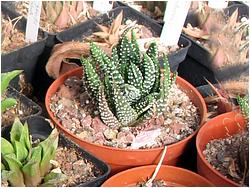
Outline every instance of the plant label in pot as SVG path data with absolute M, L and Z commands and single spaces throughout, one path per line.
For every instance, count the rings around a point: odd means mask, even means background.
M 164 23 L 165 21 L 161 34 L 160 41 L 166 45 L 176 45 L 178 42 L 179 38 L 181 34 L 182 28 L 184 24 L 188 12 L 189 6 L 190 8 L 191 1 L 180 1 L 176 0 L 178 1 L 169 1 L 167 4 L 167 5 L 164 16 Z
M 35 42 L 37 41 L 39 25 L 40 17 L 42 2 L 40 1 L 31 1 L 29 5 L 29 10 L 27 20 L 26 30 L 25 35 L 25 40 L 28 42 Z

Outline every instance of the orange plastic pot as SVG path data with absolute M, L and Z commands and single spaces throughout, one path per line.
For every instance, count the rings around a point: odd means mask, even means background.
M 222 175 L 219 171 L 215 170 L 210 163 L 208 163 L 203 154 L 203 152 L 208 142 L 214 139 L 226 138 L 230 135 L 233 135 L 239 132 L 245 128 L 246 126 L 244 118 L 240 113 L 239 111 L 231 111 L 233 112 L 226 113 L 218 116 L 205 123 L 199 131 L 196 139 L 197 155 L 197 165 L 198 173 L 203 176 L 205 177 L 217 186 L 240 186 L 240 184 L 238 184 Z
M 47 111 L 49 115 L 52 120 L 56 125 L 65 135 L 85 149 L 110 165 L 112 169 L 112 174 L 132 167 L 153 164 L 157 164 L 163 151 L 163 147 L 156 148 L 152 149 L 135 149 L 135 150 L 115 148 L 113 147 L 103 146 L 85 141 L 69 131 L 61 124 L 50 109 L 50 99 L 54 93 L 58 90 L 59 86 L 63 84 L 66 79 L 71 76 L 77 76 L 82 77 L 83 73 L 83 69 L 81 67 L 70 71 L 64 74 L 55 80 L 49 88 L 47 92 L 45 102 Z M 199 93 L 193 86 L 183 79 L 177 76 L 177 83 L 185 93 L 189 96 L 192 101 L 198 108 L 201 116 L 201 120 L 200 125 L 202 125 L 206 116 L 207 112 L 206 106 L 204 101 L 202 97 Z M 165 158 L 163 164 L 176 165 L 180 157 L 184 152 L 188 148 L 191 141 L 194 137 L 197 132 L 196 130 L 193 134 L 175 144 L 169 145 L 167 153 Z
M 200 186 L 198 187 L 209 187 L 213 186 L 213 184 L 203 177 L 195 173 L 185 169 L 172 166 L 162 165 L 155 179 L 156 180 L 160 179 L 166 181 L 169 186 L 181 187 L 185 186 L 192 187 Z M 102 184 L 102 187 L 135 187 L 138 182 L 144 181 L 151 177 L 154 172 L 156 165 L 150 165 L 148 166 L 143 166 L 130 169 L 124 171 L 117 174 L 113 176 L 107 180 Z

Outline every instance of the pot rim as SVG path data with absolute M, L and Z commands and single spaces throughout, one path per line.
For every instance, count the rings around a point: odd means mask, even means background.
M 120 172 L 112 176 L 104 182 L 101 186 L 102 188 L 104 184 L 109 181 L 116 178 L 117 177 L 125 175 L 123 174 L 134 173 L 132 172 L 136 173 L 136 172 L 141 170 L 142 169 L 154 169 L 158 166 L 156 165 L 144 165 L 146 166 L 141 166 L 128 169 Z M 165 165 L 161 165 L 160 169 L 159 171 L 163 169 L 174 169 L 178 171 L 182 171 L 188 173 L 197 178 L 201 179 L 208 184 L 211 184 L 209 185 L 214 186 L 209 180 L 202 176 L 190 170 L 183 168 L 175 166 Z
M 74 75 L 78 72 L 83 70 L 83 68 L 82 67 L 78 67 L 67 72 L 58 77 L 50 86 L 47 91 L 45 99 L 45 105 L 48 113 L 50 117 L 56 125 L 57 126 L 59 126 L 62 130 L 66 132 L 72 137 L 88 144 L 94 145 L 95 147 L 99 147 L 104 148 L 110 150 L 114 150 L 126 152 L 150 152 L 154 151 L 163 150 L 164 146 L 159 147 L 155 148 L 145 149 L 129 149 L 119 148 L 108 146 L 101 145 L 87 141 L 79 137 L 68 130 L 63 126 L 62 125 L 54 115 L 50 108 L 50 100 L 51 96 L 48 94 L 55 94 L 51 92 L 52 88 L 56 87 L 58 90 L 59 85 L 57 82 L 61 81 L 59 80 L 64 80 L 70 76 Z M 200 110 L 201 117 L 203 117 L 200 121 L 199 125 L 195 131 L 187 137 L 175 143 L 168 145 L 169 149 L 181 144 L 192 138 L 198 131 L 203 125 L 206 117 L 207 111 L 206 105 L 201 95 L 196 88 L 189 83 L 178 75 L 176 79 L 184 83 L 193 89 L 194 93 L 197 95 L 201 102 L 203 109 L 203 114 Z
M 196 140 L 196 147 L 198 156 L 206 166 L 208 168 L 214 173 L 225 181 L 233 185 L 234 186 L 241 187 L 242 185 L 238 183 L 237 183 L 221 174 L 220 172 L 213 168 L 213 166 L 206 160 L 200 147 L 199 148 L 200 139 L 201 141 L 201 136 L 200 136 L 202 132 L 206 131 L 206 127 L 210 125 L 208 124 L 211 124 L 211 122 L 215 121 L 221 117 L 226 116 L 226 117 L 231 116 L 233 116 L 239 114 L 239 110 L 234 110 L 236 111 L 233 111 L 221 114 L 213 118 L 209 121 L 204 124 L 200 129 L 197 135 Z

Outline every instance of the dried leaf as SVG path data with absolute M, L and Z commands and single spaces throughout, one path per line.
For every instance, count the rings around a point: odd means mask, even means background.
M 53 6 L 51 2 L 45 2 L 46 4 L 46 10 L 47 16 L 46 14 L 47 19 L 49 19 L 51 23 L 54 23 L 56 20 L 58 16 L 56 15 L 58 15 Z
M 76 7 L 76 11 L 78 16 L 84 9 L 83 4 L 83 2 L 82 1 L 78 1 Z
M 123 11 L 121 11 L 116 18 L 112 23 L 110 30 L 110 34 L 114 34 L 118 32 L 120 27 L 122 23 L 123 17 Z
M 56 11 L 57 15 L 61 15 L 60 14 L 62 10 L 63 6 L 61 1 L 56 1 L 55 4 L 55 13 Z
M 238 7 L 229 18 L 227 26 L 233 28 L 234 28 L 237 22 L 238 14 Z
M 62 66 L 63 60 L 67 58 L 67 59 L 71 58 L 76 59 L 80 59 L 80 58 L 82 55 L 86 57 L 89 56 L 90 53 L 89 48 L 89 44 L 80 42 L 71 41 L 69 42 L 63 42 L 65 43 L 55 45 L 52 51 L 52 53 L 46 65 L 46 71 L 50 77 L 55 78 L 55 79 L 60 75 L 62 70 Z M 109 56 L 111 53 L 111 49 L 103 44 L 98 44 Z
M 109 37 L 110 34 L 109 33 L 101 32 L 96 32 L 92 34 L 94 35 L 104 39 Z
M 98 24 L 97 25 L 103 32 L 108 33 L 109 33 L 109 27 Z
M 67 27 L 67 25 L 70 19 L 68 9 L 68 5 L 65 1 L 61 12 L 61 13 L 58 17 L 55 22 L 55 25 L 59 27 L 59 28 L 63 28 Z
M 205 39 L 205 40 L 209 39 L 209 35 L 207 34 L 202 30 L 196 27 L 191 27 L 193 26 L 189 23 L 188 22 L 186 29 L 184 26 L 183 28 L 183 32 L 192 37 L 200 39 Z

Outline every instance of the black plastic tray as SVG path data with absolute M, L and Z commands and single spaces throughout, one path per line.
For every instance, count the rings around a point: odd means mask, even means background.
M 24 106 L 25 107 L 30 109 L 31 110 L 31 114 L 27 116 L 22 118 L 21 121 L 23 121 L 30 117 L 32 117 L 39 116 L 42 112 L 42 108 L 36 103 L 19 92 L 14 88 L 10 86 L 9 86 L 7 90 L 7 97 L 11 97 L 19 100 Z M 6 126 L 2 124 L 2 128 L 4 126 Z
M 79 183 L 79 184 L 74 186 L 81 187 L 97 187 L 101 185 L 107 178 L 110 172 L 110 168 L 107 164 L 100 160 L 95 157 L 83 149 L 78 146 L 62 135 L 60 133 L 59 140 L 59 146 L 63 146 L 68 148 L 72 148 L 76 149 L 77 153 L 78 153 L 84 158 L 93 163 L 95 167 L 99 170 L 101 170 L 103 174 L 95 179 L 91 181 L 83 183 Z M 51 123 L 43 117 L 41 116 L 37 116 L 39 117 L 32 117 L 27 119 L 27 121 L 29 128 L 29 132 L 32 137 L 34 140 L 38 139 L 43 140 L 47 138 L 52 130 Z M 3 137 L 9 140 L 10 138 L 10 131 L 12 126 L 11 125 L 4 127 L 1 131 L 2 137 Z
M 7 72 L 18 69 L 23 70 L 27 78 L 27 81 L 31 83 L 33 79 L 34 73 L 35 68 L 40 55 L 41 55 L 44 49 L 47 37 L 47 34 L 43 32 L 43 31 L 39 29 L 39 34 L 42 38 L 41 40 L 17 49 L 11 52 L 5 54 L 1 54 L 1 72 Z M 12 19 L 19 16 L 19 15 L 13 12 L 1 2 L 1 10 L 2 14 L 7 15 Z M 16 27 L 20 30 L 25 33 L 26 25 L 27 20 L 23 18 L 17 23 Z M 11 81 L 11 85 L 17 89 L 19 89 L 18 82 L 18 77 L 17 77 Z
M 217 81 L 213 72 L 205 66 L 194 59 L 187 55 L 186 59 L 179 65 L 178 71 L 178 75 L 180 76 L 196 87 L 207 84 L 206 80 L 203 78 L 205 78 L 211 82 L 212 83 L 217 83 Z
M 195 40 L 188 36 L 184 34 L 183 35 L 184 37 L 190 40 L 192 44 L 188 51 L 188 55 L 194 59 L 198 62 L 207 67 L 208 69 L 213 70 L 214 70 L 211 64 L 212 60 L 212 57 L 209 51 L 200 44 Z M 238 7 L 239 13 L 239 19 L 244 16 L 248 18 L 249 16 L 249 8 L 247 5 L 240 3 L 234 3 L 228 7 L 224 9 L 225 14 L 230 16 Z M 191 23 L 192 26 L 195 27 L 199 26 L 199 22 L 196 14 L 194 13 L 189 13 L 185 21 L 184 27 L 185 25 L 186 27 L 187 23 Z
M 121 6 L 114 9 L 108 13 L 91 20 L 89 20 L 81 24 L 75 26 L 70 29 L 66 30 L 62 32 L 57 35 L 57 40 L 61 42 L 72 41 L 72 40 L 77 41 L 82 41 L 84 37 L 89 36 L 94 32 L 99 31 L 99 29 L 96 23 L 101 24 L 106 24 L 111 22 L 113 18 L 114 18 L 119 14 L 121 10 L 123 10 L 124 16 L 124 18 L 138 21 L 136 22 L 143 25 L 152 30 L 154 36 L 160 36 L 162 28 L 162 26 L 157 23 L 143 14 L 129 7 L 125 7 Z M 191 43 L 185 38 L 181 36 L 178 43 L 179 45 L 183 44 L 183 48 L 182 48 L 176 52 L 169 55 L 169 59 L 171 70 L 172 71 L 173 71 L 177 70 L 178 66 L 185 58 L 189 47 L 190 47 Z

